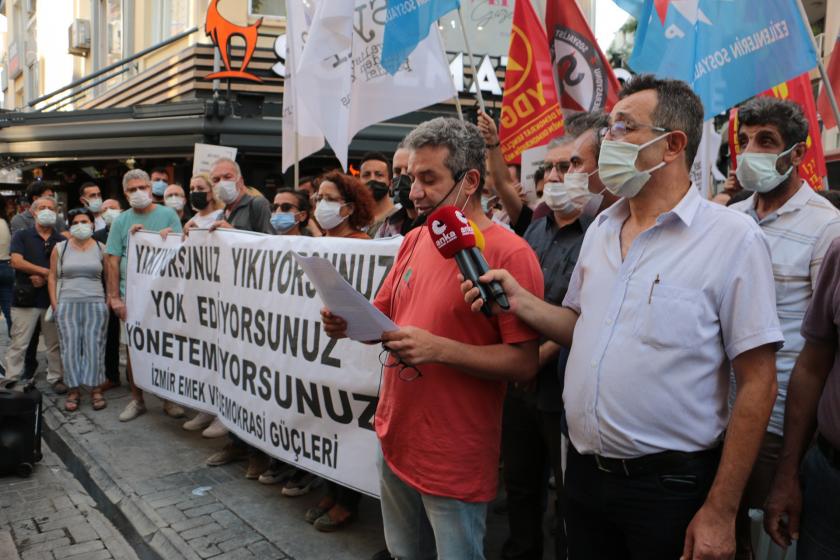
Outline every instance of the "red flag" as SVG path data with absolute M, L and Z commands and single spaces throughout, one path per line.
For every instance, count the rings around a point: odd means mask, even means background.
M 610 110 L 618 99 L 619 84 L 607 60 L 600 49 L 591 30 L 575 0 L 547 0 L 546 27 L 555 82 L 559 95 L 561 108 L 581 111 Z
M 553 82 L 551 65 L 545 33 L 530 1 L 520 1 L 515 4 L 508 60 L 505 76 L 505 87 L 502 105 L 499 136 L 503 155 L 507 163 L 520 163 L 521 153 L 528 148 L 543 145 L 553 138 L 563 134 L 563 119 Z
M 840 94 L 840 33 L 838 36 L 835 42 L 827 69 L 828 78 L 830 83 L 823 83 L 818 100 L 817 109 L 823 120 L 825 128 L 828 129 L 838 126 L 825 87 L 831 87 L 836 99 Z
M 800 105 L 809 123 L 809 135 L 806 141 L 806 152 L 803 161 L 799 167 L 799 175 L 815 190 L 823 190 L 824 186 L 823 178 L 827 175 L 826 164 L 820 136 L 815 102 L 809 75 L 805 73 L 760 94 L 760 96 L 770 96 L 782 99 L 787 99 Z M 737 154 L 741 152 L 737 142 L 737 111 L 733 109 L 730 113 L 730 148 L 734 169 Z

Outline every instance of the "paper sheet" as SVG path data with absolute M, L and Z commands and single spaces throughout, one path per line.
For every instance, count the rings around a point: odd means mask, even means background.
M 294 256 L 309 279 L 314 285 L 325 306 L 335 315 L 344 319 L 347 323 L 347 335 L 350 339 L 364 342 L 380 340 L 383 332 L 397 330 L 398 326 L 357 291 L 343 278 L 329 261 L 321 257 L 306 257 L 293 252 Z

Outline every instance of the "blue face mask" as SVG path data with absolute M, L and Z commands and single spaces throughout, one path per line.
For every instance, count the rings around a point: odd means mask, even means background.
M 280 233 L 284 233 L 292 229 L 297 223 L 294 213 L 289 212 L 287 213 L 280 212 L 272 215 L 270 220 L 273 228 Z
M 152 191 L 153 195 L 159 197 L 163 197 L 168 186 L 167 182 L 162 180 L 157 180 L 152 183 Z

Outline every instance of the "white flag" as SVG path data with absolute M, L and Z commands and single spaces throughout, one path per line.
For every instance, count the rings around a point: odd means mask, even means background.
M 714 196 L 714 181 L 716 178 L 713 172 L 717 159 L 719 150 L 722 140 L 722 136 L 715 131 L 713 119 L 710 119 L 704 122 L 702 136 L 700 145 L 694 161 L 690 169 L 690 176 L 693 183 L 703 197 L 710 198 Z
M 355 2 L 320 2 L 317 7 L 307 43 L 297 64 L 297 83 L 300 99 L 308 108 L 345 170 L 347 169 L 348 147 L 354 135 L 366 127 L 428 106 L 451 98 L 456 94 L 439 33 L 435 30 L 418 45 L 397 73 L 389 75 L 380 64 L 385 22 L 379 13 L 371 8 L 369 0 L 355 0 Z
M 316 0 L 311 0 L 305 5 L 299 0 L 287 0 L 286 54 L 283 105 L 282 136 L 282 168 L 284 172 L 294 164 L 296 159 L 299 161 L 323 148 L 325 144 L 324 136 L 305 104 L 300 102 L 294 63 L 300 58 L 314 13 Z

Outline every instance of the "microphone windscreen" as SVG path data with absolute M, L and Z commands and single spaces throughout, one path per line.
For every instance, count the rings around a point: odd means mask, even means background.
M 469 223 L 473 229 L 475 238 L 475 244 L 477 248 L 481 251 L 483 251 L 485 247 L 485 239 L 479 227 L 471 220 L 469 220 Z
M 475 232 L 469 221 L 456 206 L 442 206 L 429 216 L 426 222 L 427 227 L 437 249 L 446 258 L 452 258 L 460 251 L 475 247 L 476 243 Z

